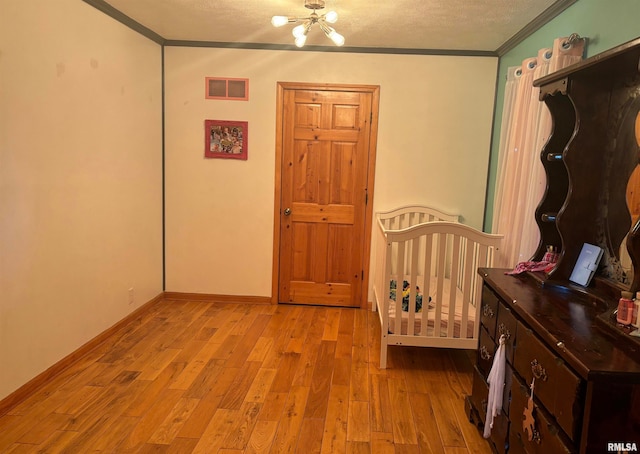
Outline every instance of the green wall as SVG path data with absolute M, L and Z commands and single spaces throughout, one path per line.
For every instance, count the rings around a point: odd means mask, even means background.
M 500 58 L 497 83 L 496 108 L 492 138 L 490 165 L 487 192 L 487 202 L 485 216 L 485 230 L 490 231 L 493 217 L 493 205 L 499 146 L 501 119 L 507 68 L 519 65 L 526 58 L 536 56 L 540 48 L 551 47 L 555 38 L 576 33 L 583 37 L 588 38 L 585 59 L 633 39 L 640 37 L 640 0 L 579 0 L 568 8 L 513 49 Z

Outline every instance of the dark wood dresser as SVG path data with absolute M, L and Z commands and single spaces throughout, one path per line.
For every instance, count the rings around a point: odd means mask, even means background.
M 502 412 L 494 420 L 489 442 L 498 453 L 581 453 L 640 452 L 640 338 L 630 336 L 631 328 L 617 325 L 614 314 L 621 291 L 640 292 L 640 221 L 631 218 L 626 199 L 628 179 L 637 171 L 640 154 L 640 38 L 540 79 L 533 84 L 540 87 L 540 98 L 547 104 L 553 120 L 553 131 L 540 156 L 547 175 L 546 191 L 535 213 L 541 239 L 532 260 L 540 261 L 549 245 L 560 251 L 559 261 L 549 273 L 529 273 L 513 276 L 500 269 L 479 269 L 483 279 L 480 336 L 472 393 L 465 401 L 470 419 L 480 427 L 484 426 L 489 390 L 487 380 L 501 335 L 505 335 L 506 367 Z M 592 283 L 586 288 L 570 283 L 569 278 L 584 242 L 603 248 L 604 254 Z M 531 404 L 533 408 L 533 420 L 524 417 Z M 629 260 L 623 260 L 625 245 Z M 632 270 L 624 264 L 631 260 Z M 532 381 L 534 395 L 530 403 Z
M 634 443 L 640 451 L 640 346 L 633 342 L 623 342 L 601 327 L 612 314 L 606 303 L 587 294 L 553 285 L 547 286 L 543 281 L 529 275 L 512 276 L 499 269 L 480 269 L 484 282 L 482 300 L 482 317 L 480 339 L 472 393 L 466 401 L 471 420 L 481 426 L 485 423 L 488 388 L 486 380 L 493 361 L 500 335 L 504 333 L 506 340 L 506 384 L 504 392 L 502 413 L 495 420 L 490 440 L 496 452 L 523 453 L 609 453 L 610 443 Z M 535 431 L 531 440 L 523 428 L 524 414 L 534 376 Z

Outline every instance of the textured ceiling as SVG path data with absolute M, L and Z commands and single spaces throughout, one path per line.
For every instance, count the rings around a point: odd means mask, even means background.
M 346 38 L 345 47 L 409 49 L 449 51 L 494 52 L 520 32 L 542 18 L 546 21 L 573 1 L 567 0 L 326 0 L 326 8 L 319 12 L 338 11 L 339 18 L 334 28 Z M 282 45 L 292 45 L 291 24 L 276 29 L 269 23 L 272 15 L 306 16 L 311 11 L 304 7 L 304 0 L 103 0 L 109 5 L 167 40 Z M 316 26 L 309 34 L 306 45 L 334 46 Z

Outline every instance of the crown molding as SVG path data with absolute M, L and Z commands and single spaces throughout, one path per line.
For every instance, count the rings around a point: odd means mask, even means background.
M 558 0 L 533 20 L 517 33 L 510 38 L 498 48 L 495 52 L 498 57 L 501 57 L 514 48 L 539 29 L 557 16 L 566 9 L 578 1 L 579 0 Z
M 195 47 L 245 49 L 260 50 L 272 50 L 302 52 L 310 52 L 357 53 L 391 54 L 414 55 L 432 55 L 455 56 L 466 56 L 497 57 L 496 53 L 492 51 L 464 50 L 428 49 L 412 48 L 357 47 L 341 46 L 328 46 L 306 45 L 301 49 L 293 45 L 281 44 L 253 43 L 221 42 L 178 40 L 165 40 L 164 46 L 169 47 Z
M 158 34 L 124 14 L 107 3 L 103 0 L 83 0 L 83 1 L 99 10 L 128 27 L 155 42 L 161 45 L 164 45 L 165 39 Z

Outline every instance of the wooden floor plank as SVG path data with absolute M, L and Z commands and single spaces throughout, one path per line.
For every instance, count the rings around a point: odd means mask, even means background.
M 257 362 L 246 362 L 238 371 L 233 381 L 229 386 L 227 391 L 220 402 L 219 408 L 234 409 L 239 410 L 242 405 L 249 390 L 252 385 L 257 374 L 260 369 L 261 363 Z
M 222 448 L 242 451 L 246 448 L 252 432 L 257 422 L 257 417 L 260 411 L 262 404 L 254 402 L 244 402 L 239 410 L 239 413 L 234 425 L 229 431 L 222 444 Z
M 80 432 L 59 430 L 52 434 L 49 438 L 35 448 L 32 447 L 33 451 L 51 454 L 57 454 L 65 452 L 70 452 L 66 449 L 73 441 L 76 437 L 80 436 Z M 118 438 L 114 437 L 113 442 L 119 442 Z
M 412 393 L 410 399 L 416 420 L 416 429 L 418 440 L 418 446 L 423 453 L 438 454 L 444 454 L 445 450 L 440 435 L 438 424 L 434 414 L 433 407 L 431 403 L 431 399 L 430 394 Z
M 368 402 L 350 400 L 349 404 L 347 433 L 347 441 L 356 442 L 370 442 L 369 406 Z
M 379 315 L 363 309 L 312 306 L 244 304 L 168 300 L 159 302 L 144 314 L 119 329 L 94 350 L 86 354 L 0 417 L 0 452 L 21 452 L 213 453 L 236 454 L 261 453 L 361 453 L 382 454 L 443 453 L 490 454 L 489 446 L 475 426 L 467 421 L 463 398 L 471 392 L 474 353 L 412 347 L 390 347 L 387 369 L 379 370 Z
M 346 445 L 346 454 L 368 454 L 372 452 L 371 447 L 369 442 L 348 441 Z
M 371 432 L 371 454 L 395 454 L 395 446 L 393 440 L 393 436 L 391 433 L 383 432 Z
M 323 331 L 322 340 L 337 341 L 340 324 L 340 317 L 342 309 L 334 308 L 329 308 L 327 314 L 327 316 Z
M 160 397 L 163 391 L 168 387 L 172 380 L 180 374 L 184 368 L 184 364 L 180 363 L 170 363 L 153 381 L 139 382 L 143 385 L 137 394 L 130 396 L 130 402 L 124 413 L 127 416 L 142 416 L 153 406 Z
M 172 382 L 169 387 L 172 389 L 178 389 L 187 390 L 204 369 L 206 367 L 214 352 L 218 349 L 219 345 L 200 341 L 196 344 L 192 343 L 188 345 L 191 349 L 195 346 L 200 346 L 199 351 L 191 359 L 186 362 L 183 370 Z M 176 362 L 180 361 L 180 359 L 176 358 Z
M 149 443 L 158 444 L 172 444 L 177 435 L 200 402 L 200 399 L 181 397 L 176 404 L 169 412 L 165 418 L 151 435 L 148 440 Z
M 303 420 L 298 439 L 296 452 L 302 452 L 310 454 L 320 454 L 322 445 L 324 421 L 325 422 L 324 418 L 320 419 L 310 418 L 304 418 Z
M 237 368 L 227 368 L 221 367 L 219 373 L 215 373 L 215 377 L 210 377 L 207 381 L 207 386 L 200 387 L 202 394 L 200 398 L 200 402 L 191 415 L 187 420 L 179 433 L 179 437 L 194 438 L 199 438 L 204 432 L 217 409 L 220 402 L 235 379 L 239 369 Z M 185 396 L 189 395 L 187 390 Z M 211 360 L 217 362 L 219 360 Z
M 388 379 L 386 375 L 382 374 L 370 374 L 371 383 L 370 392 L 370 424 L 372 432 L 393 433 L 391 402 L 389 394 Z
M 222 444 L 234 426 L 240 412 L 239 410 L 217 409 L 211 420 L 193 451 L 194 454 L 207 454 L 216 453 L 222 446 Z
M 434 392 L 430 393 L 434 416 L 437 422 L 440 434 L 443 444 L 447 449 L 451 448 L 466 447 L 466 445 L 459 422 L 454 409 L 455 397 L 452 397 L 453 393 L 446 383 L 438 382 L 432 382 Z M 460 405 L 464 404 L 461 398 L 456 404 Z
M 342 453 L 346 451 L 349 399 L 349 387 L 344 385 L 331 386 L 328 402 L 327 416 L 325 422 L 323 440 L 321 450 L 322 454 Z
M 260 368 L 257 373 L 245 397 L 245 401 L 248 402 L 264 403 L 274 380 L 278 369 L 272 369 Z
M 192 453 L 199 440 L 199 439 L 184 438 L 178 437 L 173 440 L 167 451 L 172 454 L 188 454 Z
M 150 438 L 163 423 L 164 421 L 181 399 L 183 395 L 183 391 L 166 389 L 162 393 L 159 398 L 142 417 L 139 418 L 138 424 L 129 432 L 127 437 L 118 445 L 118 449 L 129 452 L 133 452 L 141 448 L 142 445 L 149 442 Z
M 17 440 L 20 443 L 36 445 L 44 443 L 55 432 L 66 426 L 69 420 L 69 415 L 55 413 L 51 413 L 40 420 L 37 425 L 33 426 Z
M 304 410 L 309 392 L 309 388 L 305 387 L 292 387 L 291 389 L 279 424 L 276 433 L 270 452 L 276 454 L 294 453 L 297 444 L 299 433 L 301 429 L 304 414 Z
M 258 420 L 252 432 L 245 451 L 245 454 L 264 454 L 269 452 L 278 426 L 278 421 Z
M 401 444 L 408 444 L 417 445 L 417 438 L 415 425 L 411 409 L 409 397 L 404 380 L 392 378 L 388 380 L 390 400 L 392 403 L 391 409 L 393 425 L 394 442 Z
M 305 386 L 310 387 L 314 369 L 317 361 L 318 353 L 320 349 L 320 343 L 310 342 L 305 341 L 301 353 L 294 379 L 292 384 L 296 386 Z
M 309 397 L 307 406 L 305 410 L 305 417 L 310 418 L 324 418 L 326 414 L 334 362 L 335 360 L 335 341 L 322 340 L 311 382 Z

